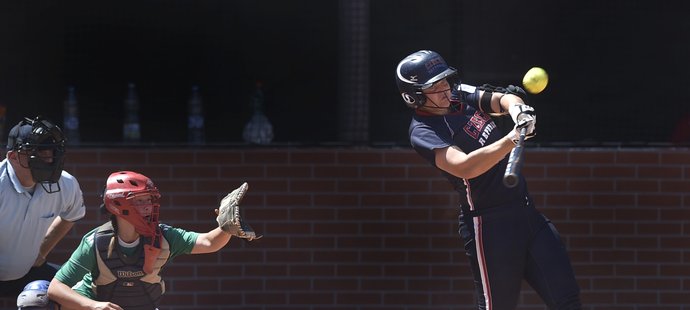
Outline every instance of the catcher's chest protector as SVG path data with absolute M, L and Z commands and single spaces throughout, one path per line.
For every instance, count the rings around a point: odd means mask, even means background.
M 128 310 L 151 310 L 156 309 L 165 290 L 165 286 L 159 274 L 161 268 L 166 263 L 170 253 L 168 244 L 165 238 L 161 238 L 161 252 L 157 260 L 152 274 L 147 274 L 143 271 L 144 257 L 143 244 L 147 241 L 142 238 L 133 255 L 126 255 L 120 251 L 111 223 L 107 223 L 99 227 L 94 241 L 97 247 L 98 276 L 94 274 L 94 285 L 98 301 L 110 301 Z M 110 240 L 115 243 L 109 255 Z

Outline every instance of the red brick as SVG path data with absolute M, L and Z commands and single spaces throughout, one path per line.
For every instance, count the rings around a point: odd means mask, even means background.
M 687 150 L 677 151 L 672 151 L 668 150 L 660 154 L 661 158 L 661 164 L 667 165 L 690 165 L 690 157 Z
M 661 180 L 660 183 L 660 188 L 662 192 L 690 192 L 690 181 L 683 181 Z
M 625 235 L 634 234 L 636 231 L 636 223 L 619 223 L 621 222 L 607 223 L 609 222 L 601 223 L 596 222 L 592 224 L 592 231 L 594 235 Z
M 361 177 L 366 178 L 372 178 L 395 179 L 405 179 L 407 172 L 404 166 L 391 166 L 387 167 L 383 166 L 372 167 L 366 166 L 361 168 Z
M 642 292 L 638 291 L 636 292 L 621 292 L 616 294 L 617 298 L 617 302 L 624 304 L 633 304 L 638 305 L 648 303 L 646 304 L 652 303 L 656 303 L 657 293 L 653 292 Z
M 339 166 L 318 166 L 313 168 L 314 177 L 319 178 L 331 178 L 335 179 L 350 178 L 354 178 L 359 176 L 359 169 L 351 167 Z
M 405 205 L 405 197 L 402 195 L 396 195 L 392 194 L 388 195 L 382 194 L 361 194 L 361 205 L 369 207 L 376 206 L 398 206 Z
M 659 295 L 659 299 L 660 303 L 665 304 L 681 304 L 685 305 L 690 304 L 690 295 L 685 292 L 661 292 Z
M 602 192 L 612 192 L 615 188 L 614 181 L 610 180 L 594 180 L 590 179 L 586 180 L 574 179 L 576 180 L 570 179 L 568 189 L 572 192 L 586 192 L 590 193 L 595 192 L 599 193 Z
M 290 152 L 290 164 L 297 164 L 320 165 L 326 164 L 333 165 L 335 162 L 336 155 L 333 151 L 327 150 L 308 150 L 302 151 L 296 150 Z
M 659 209 L 655 208 L 620 208 L 615 210 L 615 219 L 620 222 L 621 221 L 653 221 L 659 219 Z
M 568 188 L 568 181 L 565 179 L 552 179 L 546 178 L 548 179 L 528 179 L 528 186 L 531 193 L 544 192 L 565 192 Z
M 660 156 L 658 152 L 654 150 L 649 151 L 637 151 L 617 152 L 616 157 L 616 162 L 620 164 L 620 163 L 629 164 L 629 163 L 636 164 L 651 164 L 656 165 L 660 164 Z
M 548 196 L 543 204 L 551 206 L 584 207 L 591 206 L 591 197 L 587 194 L 567 194 L 555 193 Z
M 300 194 L 292 195 L 288 195 L 282 194 L 280 195 L 270 195 L 266 197 L 266 204 L 273 206 L 308 206 L 312 205 L 312 197 L 309 195 L 298 195 Z
M 637 200 L 638 200 L 637 205 L 641 207 L 678 207 L 682 206 L 682 197 L 676 194 L 669 194 L 665 193 L 659 194 L 644 193 L 638 195 Z
M 383 188 L 383 180 L 364 181 L 354 180 L 344 180 L 339 182 L 338 183 L 337 190 L 340 192 L 348 192 L 369 193 L 374 192 L 378 193 L 382 192 Z
M 616 153 L 609 151 L 577 151 L 575 150 L 569 153 L 569 163 L 574 164 L 598 165 L 603 164 L 614 164 L 616 157 Z
M 592 195 L 592 204 L 598 206 L 605 206 L 609 207 L 616 206 L 620 206 L 627 207 L 634 206 L 636 202 L 636 198 L 634 195 L 630 195 L 613 193 L 597 193 Z
M 359 166 L 379 165 L 383 164 L 383 154 L 379 152 L 367 151 L 354 151 L 342 150 L 336 153 L 336 162 L 339 164 L 355 164 Z
M 244 152 L 241 150 L 229 150 L 215 149 L 213 150 L 198 150 L 194 152 L 194 163 L 201 165 L 219 165 L 234 164 L 238 165 L 243 163 L 243 156 Z
M 266 169 L 266 177 L 271 178 L 288 178 L 293 179 L 308 178 L 313 177 L 312 166 L 304 165 L 290 165 L 288 166 L 268 166 Z
M 102 163 L 117 163 L 120 165 L 136 164 L 139 165 L 154 164 L 149 161 L 148 151 L 143 149 L 117 149 L 110 151 L 104 151 L 100 153 L 100 159 Z
M 358 205 L 359 200 L 359 196 L 356 194 L 321 194 L 317 193 L 313 195 L 314 205 L 326 205 L 335 207 L 338 206 L 342 207 L 343 206 L 353 206 Z
M 683 229 L 682 224 L 678 223 L 637 223 L 637 232 L 644 235 L 680 235 Z M 680 219 L 679 217 L 674 219 Z
M 682 252 L 679 250 L 674 251 L 672 250 L 661 250 L 655 251 L 650 250 L 646 251 L 638 251 L 637 256 L 637 261 L 644 263 L 682 263 Z
M 671 290 L 683 290 L 682 281 L 678 279 L 663 279 L 658 277 L 656 278 L 641 278 L 636 280 L 637 286 L 640 290 L 650 290 L 654 291 Z
M 313 290 L 318 291 L 334 292 L 343 291 L 354 291 L 360 288 L 360 281 L 354 279 L 348 278 L 343 279 L 317 279 L 313 281 Z M 308 286 L 309 287 L 305 287 L 305 290 L 312 288 Z
M 397 151 L 384 152 L 384 162 L 389 165 L 408 164 L 427 164 L 416 152 L 412 152 L 408 150 L 405 151 L 401 151 L 395 152 Z
M 331 192 L 331 193 L 335 192 L 336 188 L 337 181 L 333 180 L 311 180 L 291 179 L 289 187 L 289 191 L 294 193 L 297 192 L 309 192 L 314 193 L 321 192 L 326 193 Z
M 407 167 L 407 177 L 411 179 L 422 178 L 422 179 L 435 178 L 444 179 L 440 171 L 430 166 L 417 167 L 416 165 L 411 167 Z M 446 184 L 448 183 L 446 180 Z
M 288 164 L 289 153 L 279 149 L 266 149 L 262 150 L 247 150 L 243 152 L 243 163 L 258 164 L 274 164 L 272 165 Z
M 593 167 L 591 175 L 596 178 L 631 178 L 635 177 L 638 171 L 635 166 L 631 165 L 629 166 L 597 166 Z
M 148 155 L 149 161 L 152 163 L 164 165 L 174 165 L 178 164 L 183 165 L 187 165 L 194 162 L 195 153 L 191 152 L 182 152 L 175 150 L 162 150 L 158 151 L 154 150 L 149 150 Z
M 390 293 L 385 295 L 384 296 L 384 303 L 387 304 L 394 305 L 399 304 L 408 306 L 409 305 L 427 305 L 429 302 L 429 296 L 426 294 L 419 293 L 415 294 L 409 293 L 400 294 L 402 293 L 395 294 L 397 293 Z
M 618 236 L 616 239 L 616 247 L 620 248 L 637 249 L 657 249 L 659 246 L 659 239 L 655 236 L 651 236 L 645 235 L 643 236 L 636 236 L 624 237 Z
M 188 166 L 176 165 L 172 170 L 172 175 L 173 179 L 186 178 L 193 178 L 198 179 L 211 178 L 216 179 L 219 175 L 219 170 L 215 167 Z
M 261 165 L 227 165 L 219 167 L 218 174 L 219 178 L 242 179 L 262 178 L 266 176 L 266 167 Z
M 572 179 L 583 178 L 590 178 L 592 174 L 591 168 L 583 166 L 553 166 L 546 169 L 545 177 L 550 178 L 568 178 Z
M 593 282 L 592 288 L 598 290 L 629 290 L 634 289 L 636 284 L 634 279 L 626 278 L 627 279 L 619 278 L 595 278 Z
M 562 152 L 557 150 L 539 149 L 529 149 L 529 152 L 524 152 L 525 160 L 525 164 L 534 164 L 538 163 L 546 165 L 561 165 L 567 162 L 569 156 L 568 152 Z

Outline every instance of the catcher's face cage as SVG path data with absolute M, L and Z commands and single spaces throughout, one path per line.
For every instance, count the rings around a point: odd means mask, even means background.
M 17 306 L 19 310 L 37 309 L 40 310 L 55 310 L 59 309 L 57 305 L 48 299 L 47 292 L 49 286 L 49 282 L 45 280 L 37 280 L 27 284 L 17 298 Z
M 151 180 L 147 177 L 138 173 L 129 171 L 122 171 L 111 174 L 107 181 L 106 188 L 104 195 L 104 204 L 106 209 L 111 213 L 130 222 L 134 226 L 136 231 L 143 236 L 152 237 L 156 235 L 159 220 L 160 200 L 161 196 L 159 191 Z
M 423 90 L 430 88 L 434 83 L 449 77 L 448 83 L 453 87 L 460 84 L 456 69 L 447 65 L 444 59 L 438 53 L 427 50 L 422 50 L 411 54 L 404 58 L 398 65 L 396 69 L 396 82 L 403 100 L 408 107 L 415 109 L 423 106 L 426 102 L 426 97 L 423 93 Z
M 12 149 L 17 151 L 20 154 L 24 154 L 28 156 L 27 165 L 22 167 L 30 169 L 34 181 L 41 184 L 47 192 L 52 193 L 61 191 L 58 182 L 64 167 L 65 141 L 64 135 L 59 127 L 51 122 L 39 116 L 33 119 L 25 118 L 19 125 L 18 135 L 15 139 Z M 20 137 L 21 127 L 27 125 L 31 125 L 31 130 L 28 136 L 24 138 Z

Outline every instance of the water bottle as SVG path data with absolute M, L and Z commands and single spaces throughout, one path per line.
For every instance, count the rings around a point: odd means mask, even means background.
M 204 144 L 205 140 L 204 129 L 204 121 L 202 99 L 200 94 L 199 87 L 196 85 L 192 87 L 192 93 L 188 102 L 188 142 L 191 144 Z
M 123 128 L 123 141 L 129 143 L 136 143 L 140 142 L 141 138 L 140 126 L 139 117 L 139 102 L 138 97 L 136 91 L 135 84 L 129 82 L 128 87 L 127 95 L 124 101 L 125 114 Z
M 78 145 L 80 141 L 79 125 L 78 110 L 75 87 L 73 86 L 69 86 L 66 100 L 64 102 L 64 114 L 63 112 L 64 130 L 66 139 L 66 143 L 70 145 Z
M 257 144 L 268 144 L 272 142 L 274 136 L 273 131 L 273 126 L 263 112 L 264 100 L 264 96 L 261 82 L 256 82 L 255 91 L 250 101 L 250 104 L 253 110 L 253 114 L 249 122 L 245 126 L 243 132 L 243 139 L 247 142 Z

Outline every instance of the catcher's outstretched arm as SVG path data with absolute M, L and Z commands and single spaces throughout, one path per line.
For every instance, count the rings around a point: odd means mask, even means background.
M 222 248 L 228 243 L 231 238 L 231 235 L 225 232 L 219 227 L 218 227 L 206 233 L 200 233 L 197 238 L 196 242 L 190 254 L 200 254 L 211 253 L 216 252 Z

